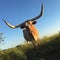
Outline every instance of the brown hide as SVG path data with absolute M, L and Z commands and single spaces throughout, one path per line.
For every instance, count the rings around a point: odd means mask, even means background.
M 31 41 L 35 40 L 37 43 L 37 39 L 38 41 L 39 36 L 38 32 L 34 25 L 33 25 L 31 21 L 26 22 L 28 23 L 28 26 L 24 29 L 23 30 L 23 34 L 26 41 Z

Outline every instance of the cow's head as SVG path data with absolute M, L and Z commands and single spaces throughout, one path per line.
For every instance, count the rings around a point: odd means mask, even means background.
M 34 39 L 35 41 L 38 37 L 38 33 L 37 30 L 34 26 L 34 23 L 35 25 L 37 21 L 35 21 L 43 15 L 43 3 L 42 5 L 40 14 L 36 17 L 26 21 L 16 26 L 14 26 L 10 24 L 3 19 L 4 22 L 11 28 L 16 28 L 21 27 L 19 28 L 23 29 L 24 37 L 26 40 L 30 41 Z

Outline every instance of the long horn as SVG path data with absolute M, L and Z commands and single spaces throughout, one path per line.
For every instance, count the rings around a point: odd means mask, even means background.
M 3 19 L 2 20 L 11 28 L 17 28 L 21 25 L 14 26 L 10 24 L 6 21 Z
M 36 20 L 42 16 L 43 14 L 44 7 L 42 3 L 41 11 L 40 14 L 36 17 L 31 19 L 29 19 L 33 21 Z

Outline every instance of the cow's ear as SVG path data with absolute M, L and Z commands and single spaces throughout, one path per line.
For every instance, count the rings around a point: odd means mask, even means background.
M 23 24 L 20 28 L 22 29 L 26 27 L 24 26 Z
M 33 21 L 32 24 L 36 24 L 37 22 L 38 21 Z

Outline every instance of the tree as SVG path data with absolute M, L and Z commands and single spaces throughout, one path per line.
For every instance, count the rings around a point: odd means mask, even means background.
M 3 33 L 0 33 L 0 44 L 3 40 L 4 41 Z

